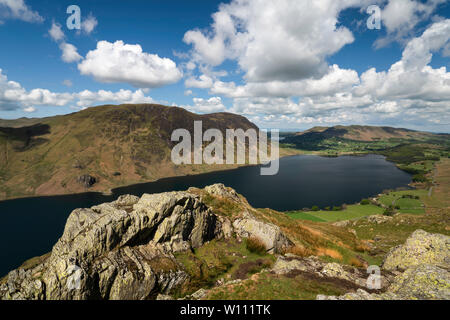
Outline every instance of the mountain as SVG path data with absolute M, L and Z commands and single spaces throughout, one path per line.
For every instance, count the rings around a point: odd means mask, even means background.
M 320 136 L 328 138 L 335 137 L 358 141 L 372 141 L 392 139 L 419 139 L 432 136 L 432 133 L 416 131 L 408 129 L 401 128 L 369 126 L 351 125 L 353 126 L 316 127 L 312 128 L 306 131 L 296 134 L 299 136 Z
M 66 115 L 35 119 L 1 120 L 0 135 L 0 199 L 25 196 L 73 193 L 86 191 L 87 187 L 92 191 L 106 191 L 115 187 L 154 180 L 164 177 L 189 174 L 217 170 L 217 166 L 200 165 L 192 166 L 185 165 L 175 166 L 170 159 L 171 148 L 176 144 L 171 141 L 171 134 L 175 129 L 182 128 L 189 130 L 193 136 L 194 121 L 199 120 L 203 121 L 203 129 L 216 128 L 224 133 L 227 128 L 259 129 L 244 117 L 228 113 L 217 113 L 205 115 L 198 115 L 181 108 L 149 104 L 125 105 L 115 106 L 111 105 L 89 108 L 82 111 Z M 219 169 L 234 167 L 221 165 Z
M 395 148 L 407 144 L 428 144 L 449 146 L 449 134 L 437 134 L 401 128 L 352 125 L 352 126 L 317 127 L 301 132 L 284 136 L 283 144 L 292 145 L 299 149 L 317 151 L 322 151 L 326 150 L 339 153 L 364 152 L 371 152 Z

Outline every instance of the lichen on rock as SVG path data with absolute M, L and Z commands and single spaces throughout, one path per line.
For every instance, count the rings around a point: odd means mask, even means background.
M 410 267 L 422 264 L 446 265 L 450 265 L 450 237 L 440 234 L 431 234 L 419 229 L 414 232 L 406 241 L 405 244 L 393 248 L 387 255 L 383 263 L 383 268 L 387 270 L 393 270 L 398 269 L 405 270 Z

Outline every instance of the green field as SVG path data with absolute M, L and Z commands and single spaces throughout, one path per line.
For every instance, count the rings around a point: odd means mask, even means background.
M 302 211 L 295 211 L 287 213 L 291 218 L 305 220 L 320 222 L 332 222 L 346 220 L 356 219 L 361 217 L 373 215 L 378 214 L 382 214 L 384 210 L 378 206 L 372 205 L 362 205 L 356 204 L 354 205 L 348 205 L 346 209 L 339 211 L 310 211 L 306 212 Z
M 407 190 L 403 191 L 391 192 L 388 194 L 383 195 L 379 198 L 379 202 L 386 206 L 399 206 L 398 212 L 402 213 L 417 214 L 424 214 L 425 212 L 421 199 L 428 196 L 427 190 Z M 418 196 L 420 199 L 403 198 L 401 196 Z

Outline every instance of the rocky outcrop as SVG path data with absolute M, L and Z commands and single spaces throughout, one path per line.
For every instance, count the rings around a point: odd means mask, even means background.
M 272 271 L 277 274 L 288 274 L 292 272 L 300 271 L 313 273 L 317 273 L 323 268 L 324 264 L 318 257 L 312 256 L 306 258 L 302 258 L 289 253 L 283 256 L 279 256 L 276 261 L 272 268 Z
M 431 234 L 421 230 L 416 230 L 407 240 L 404 244 L 393 248 L 387 255 L 383 263 L 383 268 L 389 270 L 394 270 L 396 269 L 405 270 L 410 267 L 425 264 L 443 265 L 450 266 L 450 237 L 439 234 Z
M 238 236 L 247 238 L 252 237 L 257 238 L 263 242 L 266 248 L 269 253 L 282 253 L 289 247 L 293 244 L 284 234 L 278 226 L 269 223 L 265 223 L 254 218 L 247 214 L 244 218 L 240 219 L 236 219 L 233 223 L 234 230 Z
M 111 203 L 107 203 L 87 209 L 77 209 L 72 212 L 67 221 L 63 235 L 55 245 L 50 256 L 45 262 L 30 270 L 17 269 L 8 275 L 6 283 L 0 286 L 0 297 L 8 299 L 147 299 L 155 292 L 165 293 L 187 280 L 188 276 L 179 266 L 173 256 L 173 252 L 195 248 L 216 237 L 219 230 L 216 215 L 200 200 L 199 196 L 185 192 L 171 192 L 159 194 L 145 194 L 140 198 L 132 196 L 123 196 Z
M 405 299 L 441 299 L 450 300 L 450 273 L 446 270 L 435 265 L 423 264 L 424 265 L 415 266 L 407 270 L 401 275 L 396 278 L 395 281 L 389 289 L 389 291 Z
M 235 190 L 224 185 L 220 183 L 205 187 L 205 191 L 210 194 L 216 196 L 237 202 L 240 202 L 241 200 L 239 196 Z
M 421 230 L 417 230 L 411 235 L 403 245 L 393 248 L 386 257 L 383 266 L 382 274 L 390 271 L 394 271 L 398 273 L 387 288 L 386 292 L 380 293 L 369 293 L 365 290 L 361 289 L 338 297 L 320 295 L 316 296 L 318 300 L 400 300 L 423 299 L 441 299 L 446 300 L 450 299 L 450 264 L 449 237 L 441 234 L 431 234 Z
M 134 300 L 156 298 L 158 294 L 166 295 L 190 280 L 188 273 L 184 271 L 183 267 L 176 259 L 174 253 L 195 249 L 214 239 L 230 238 L 238 233 L 240 237 L 258 236 L 267 246 L 269 251 L 278 252 L 291 243 L 276 226 L 262 222 L 247 213 L 246 218 L 232 222 L 229 217 L 216 215 L 213 210 L 202 201 L 201 195 L 191 192 L 168 192 L 157 194 L 145 194 L 141 197 L 126 195 L 121 196 L 115 201 L 88 208 L 74 210 L 69 216 L 62 236 L 54 246 L 50 255 L 33 267 L 20 268 L 9 273 L 5 280 L 0 283 L 0 299 L 121 299 Z M 241 203 L 241 199 L 233 189 L 220 185 L 208 186 L 205 191 L 216 197 L 224 198 Z
M 91 175 L 85 174 L 86 175 L 82 175 L 77 178 L 77 182 L 81 184 L 85 187 L 88 188 L 92 187 L 96 182 L 97 184 L 97 179 Z
M 372 215 L 368 217 L 367 218 L 368 222 L 371 223 L 381 224 L 391 220 L 393 219 L 393 217 L 382 215 Z
M 331 224 L 338 227 L 345 227 L 349 226 L 352 222 L 349 220 L 344 220 L 342 221 L 338 221 Z

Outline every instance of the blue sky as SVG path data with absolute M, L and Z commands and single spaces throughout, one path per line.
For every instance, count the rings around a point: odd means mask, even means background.
M 0 118 L 40 117 L 73 112 L 87 107 L 109 103 L 141 103 L 150 102 L 181 106 L 197 113 L 228 111 L 244 115 L 261 127 L 290 128 L 304 129 L 316 125 L 355 124 L 387 125 L 450 133 L 450 81 L 449 64 L 450 4 L 443 0 L 414 1 L 410 0 L 317 0 L 240 0 L 226 1 L 204 0 L 96 1 L 0 0 Z M 81 10 L 82 30 L 69 30 L 66 25 L 68 5 L 77 4 Z M 380 11 L 381 29 L 369 29 L 366 22 L 370 15 L 365 11 L 369 5 L 377 5 Z

